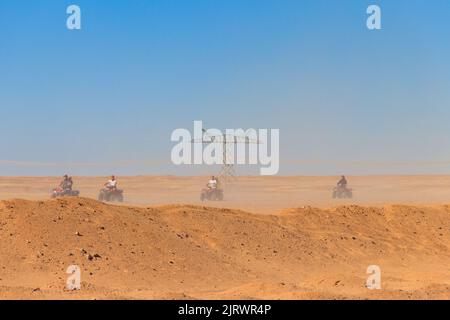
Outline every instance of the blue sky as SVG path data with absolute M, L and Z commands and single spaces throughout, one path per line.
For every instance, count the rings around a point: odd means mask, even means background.
M 217 128 L 279 128 L 281 137 L 281 174 L 315 175 L 396 173 L 403 174 L 449 173 L 450 166 L 450 0 L 343 0 L 339 1 L 319 0 L 98 0 L 48 1 L 0 0 L 0 175 L 59 175 L 66 172 L 74 174 L 207 174 L 215 168 L 176 167 L 170 164 L 171 132 L 177 128 L 192 128 L 193 120 L 203 120 L 206 126 Z M 369 31 L 366 27 L 366 9 L 369 4 L 379 4 L 382 10 L 382 31 Z M 66 27 L 66 7 L 71 4 L 80 5 L 82 13 L 82 31 L 69 31 Z M 242 168 L 242 173 L 255 173 L 254 168 Z

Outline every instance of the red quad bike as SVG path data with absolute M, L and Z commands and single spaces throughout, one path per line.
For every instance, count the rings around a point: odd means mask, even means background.
M 224 194 L 222 189 L 214 188 L 204 188 L 201 193 L 200 199 L 203 201 L 207 200 L 208 201 L 223 201 L 224 199 Z
M 353 197 L 353 193 L 352 189 L 345 187 L 335 187 L 333 190 L 333 198 L 343 199 L 348 198 L 346 199 L 350 199 Z
M 78 190 L 64 189 L 60 187 L 54 188 L 51 196 L 53 198 L 64 197 L 68 196 L 71 197 L 75 197 L 79 196 L 80 192 Z
M 113 202 L 117 201 L 118 202 L 123 202 L 124 198 L 123 194 L 124 192 L 123 190 L 119 189 L 109 189 L 105 188 L 100 191 L 98 198 L 99 201 Z

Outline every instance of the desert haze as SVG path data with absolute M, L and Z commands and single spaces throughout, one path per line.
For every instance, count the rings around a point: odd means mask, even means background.
M 331 193 L 338 177 L 241 177 L 226 186 L 224 202 L 201 202 L 198 197 L 208 177 L 181 177 L 157 176 L 153 177 L 118 177 L 119 187 L 125 190 L 125 202 L 119 205 L 102 203 L 94 200 L 107 177 L 74 177 L 74 189 L 81 190 L 81 197 L 50 200 L 51 189 L 59 183 L 60 177 L 0 177 L 0 298 L 7 299 L 317 299 L 450 299 L 450 176 L 369 176 L 347 177 L 355 196 L 350 200 L 332 200 Z M 66 291 L 67 267 L 76 264 L 81 268 L 82 289 L 77 291 Z M 382 290 L 369 290 L 366 286 L 368 265 L 378 265 L 381 269 Z

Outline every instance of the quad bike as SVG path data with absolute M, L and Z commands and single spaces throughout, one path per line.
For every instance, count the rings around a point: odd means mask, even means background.
M 333 198 L 343 199 L 346 198 L 350 199 L 354 196 L 353 195 L 352 189 L 345 187 L 335 187 L 333 190 Z
M 123 194 L 124 191 L 120 189 L 109 189 L 105 188 L 101 190 L 100 191 L 98 198 L 99 201 L 113 202 L 117 201 L 118 202 L 123 202 L 124 199 Z
M 66 196 L 75 197 L 79 196 L 80 192 L 78 190 L 64 189 L 60 187 L 54 188 L 51 196 L 53 198 L 63 197 Z
M 206 188 L 202 190 L 200 198 L 202 202 L 203 201 L 207 200 L 210 201 L 223 201 L 224 199 L 224 194 L 223 189 L 213 188 Z

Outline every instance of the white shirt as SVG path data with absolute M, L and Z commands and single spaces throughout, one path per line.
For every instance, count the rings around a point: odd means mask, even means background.
M 208 185 L 210 188 L 216 188 L 217 186 L 217 180 L 209 180 Z
M 109 180 L 107 184 L 107 187 L 111 187 L 112 188 L 116 187 L 117 181 L 115 180 Z

